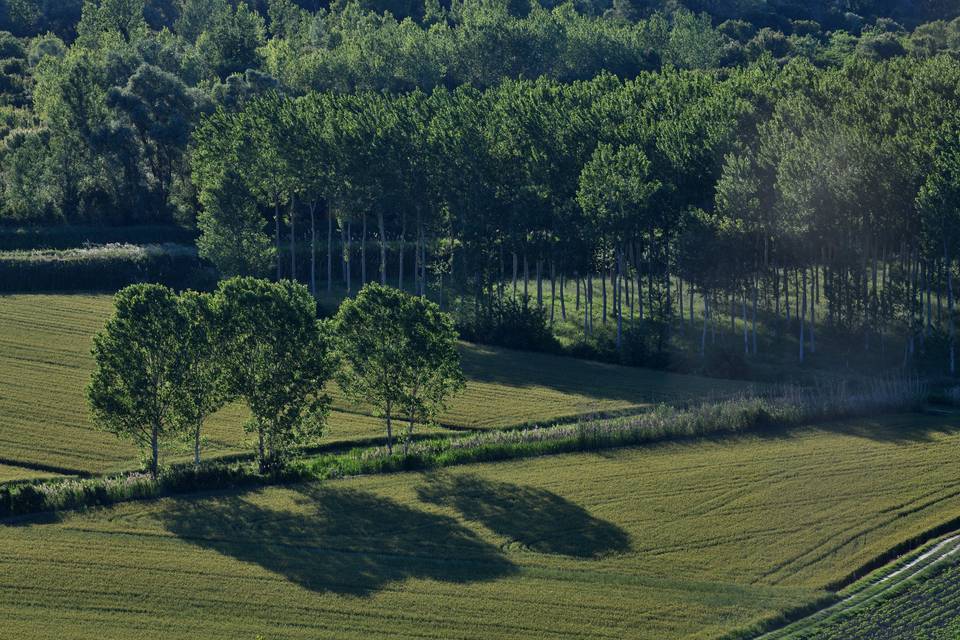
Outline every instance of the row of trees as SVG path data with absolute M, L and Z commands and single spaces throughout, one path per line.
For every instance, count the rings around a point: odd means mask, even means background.
M 452 322 L 429 301 L 375 285 L 366 288 L 353 300 L 347 301 L 333 321 L 318 321 L 315 301 L 303 286 L 286 280 L 275 283 L 251 278 L 224 279 L 212 295 L 188 291 L 179 295 L 162 285 L 133 285 L 117 293 L 114 314 L 94 340 L 93 351 L 97 366 L 87 392 L 96 425 L 133 441 L 147 454 L 147 466 L 155 477 L 159 469 L 161 444 L 172 439 L 189 440 L 193 445 L 196 465 L 200 463 L 203 422 L 229 402 L 242 401 L 253 415 L 246 429 L 256 434 L 256 453 L 262 472 L 278 468 L 298 445 L 315 441 L 321 436 L 331 402 L 323 387 L 335 377 L 348 396 L 379 411 L 385 417 L 388 447 L 393 450 L 393 418 L 398 414 L 407 420 L 407 440 L 412 436 L 415 423 L 431 421 L 450 396 L 464 385 Z
M 601 282 L 602 319 L 615 318 L 619 346 L 624 315 L 663 322 L 692 321 L 694 308 L 703 309 L 703 339 L 718 306 L 753 326 L 743 349 L 756 352 L 756 314 L 780 317 L 799 332 L 800 358 L 814 345 L 817 308 L 831 325 L 863 336 L 865 348 L 891 332 L 907 336 L 906 356 L 936 325 L 953 336 L 953 275 L 957 265 L 960 134 L 960 62 L 942 55 L 928 60 L 858 61 L 824 71 L 800 60 L 781 67 L 771 63 L 728 74 L 682 71 L 647 73 L 625 82 L 606 74 L 586 82 L 508 81 L 485 91 L 468 88 L 405 93 L 310 93 L 297 99 L 274 93 L 253 100 L 237 112 L 220 109 L 202 122 L 194 137 L 193 178 L 202 204 L 200 250 L 226 273 L 261 273 L 272 267 L 277 275 L 304 279 L 316 294 L 325 276 L 328 291 L 339 278 L 348 289 L 354 280 L 390 282 L 444 299 L 448 286 L 473 297 L 472 314 L 494 310 L 506 295 L 534 299 L 538 307 L 555 306 L 554 292 L 572 278 L 585 289 L 583 331 L 592 332 L 594 277 Z M 367 273 L 370 246 L 378 248 L 377 273 Z M 306 239 L 308 265 L 297 255 Z
M 192 225 L 197 203 L 189 177 L 190 135 L 202 115 L 219 106 L 232 112 L 257 95 L 274 89 L 294 96 L 313 91 L 389 91 L 397 93 L 467 85 L 480 89 L 496 86 L 505 79 L 546 77 L 562 82 L 590 79 L 604 71 L 625 79 L 665 67 L 688 69 L 733 68 L 768 57 L 781 61 L 800 57 L 820 66 L 835 66 L 850 58 L 923 57 L 960 50 L 960 22 L 933 22 L 909 32 L 891 20 L 826 24 L 784 18 L 776 30 L 741 20 L 715 20 L 670 5 L 655 13 L 656 4 L 620 2 L 595 12 L 590 3 L 562 3 L 548 8 L 503 0 L 424 4 L 416 20 L 400 20 L 401 8 L 351 2 L 324 10 L 307 2 L 203 0 L 159 3 L 140 0 L 98 0 L 74 5 L 78 18 L 65 40 L 44 31 L 29 39 L 0 34 L 0 222 L 129 224 L 177 221 Z M 41 19 L 61 3 L 17 1 L 16 15 Z M 725 18 L 735 14 L 717 7 L 715 13 Z

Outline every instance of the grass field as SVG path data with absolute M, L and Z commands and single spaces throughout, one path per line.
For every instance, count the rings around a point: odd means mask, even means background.
M 461 467 L 437 474 L 401 474 L 137 503 L 0 528 L 0 619 L 10 638 L 134 638 L 370 638 L 712 638 L 822 596 L 823 588 L 899 542 L 956 515 L 960 505 L 960 481 L 954 472 L 960 445 L 960 418 L 906 415 L 787 432 Z
M 137 456 L 133 446 L 92 429 L 83 392 L 93 366 L 90 349 L 92 335 L 104 324 L 113 304 L 110 295 L 27 295 L 0 297 L 0 461 L 15 465 L 42 465 L 66 471 L 102 472 L 135 466 Z M 464 368 L 469 381 L 465 393 L 454 401 L 441 423 L 464 428 L 497 428 L 594 412 L 633 408 L 655 401 L 728 393 L 743 386 L 739 383 L 612 366 L 544 355 L 514 352 L 464 345 Z M 383 431 L 382 423 L 365 409 L 351 406 L 338 399 L 323 442 L 332 443 L 379 437 Z M 207 427 L 208 451 L 215 454 L 246 449 L 247 436 L 241 429 L 246 412 L 236 405 L 211 418 Z M 187 455 L 186 446 L 169 452 L 172 459 Z
M 59 477 L 59 474 L 42 471 L 21 467 L 0 464 L 0 483 L 7 482 L 13 480 L 31 480 L 53 478 Z
M 908 638 L 915 640 L 955 640 L 960 637 L 960 558 L 955 557 L 917 580 L 905 583 L 889 594 L 884 594 L 852 611 L 834 617 L 810 629 L 788 636 L 792 640 L 897 640 Z

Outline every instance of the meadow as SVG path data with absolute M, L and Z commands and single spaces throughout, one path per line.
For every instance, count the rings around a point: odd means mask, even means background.
M 786 431 L 452 468 L 443 472 L 392 474 L 240 492 L 217 492 L 27 520 L 0 526 L 0 616 L 9 635 L 26 640 L 57 635 L 74 638 L 173 637 L 233 638 L 406 637 L 467 638 L 715 638 L 825 597 L 825 589 L 903 540 L 955 517 L 960 485 L 952 472 L 960 444 L 959 417 L 907 414 Z
M 136 467 L 138 456 L 133 446 L 92 428 L 83 391 L 94 365 L 90 352 L 91 338 L 104 323 L 112 308 L 111 295 L 17 295 L 0 297 L 0 463 L 64 473 L 100 473 Z M 422 433 L 443 433 L 446 427 L 460 429 L 502 428 L 602 412 L 638 410 L 654 402 L 725 395 L 745 387 L 743 383 L 614 366 L 542 354 L 523 353 L 465 344 L 461 350 L 468 386 L 440 419 L 441 427 L 417 429 Z M 384 427 L 368 408 L 350 405 L 333 389 L 335 403 L 322 444 L 346 444 L 380 438 Z M 230 406 L 208 420 L 206 453 L 218 456 L 248 450 L 248 436 L 241 429 L 247 414 L 240 406 Z M 188 445 L 167 451 L 169 460 L 188 459 Z

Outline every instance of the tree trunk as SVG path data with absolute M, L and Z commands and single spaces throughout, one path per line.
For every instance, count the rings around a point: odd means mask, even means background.
M 802 294 L 802 302 L 800 306 L 799 321 L 800 319 L 800 338 L 799 355 L 800 363 L 803 363 L 805 358 L 805 335 L 806 313 L 807 299 L 806 282 L 807 278 L 806 269 L 803 269 Z
M 280 247 L 280 204 L 279 200 L 275 200 L 275 206 L 274 210 L 275 218 L 275 241 L 276 263 L 276 279 L 278 282 L 281 278 Z
M 404 268 L 405 246 L 405 214 L 401 214 L 401 228 L 398 240 L 398 289 L 402 291 L 404 288 Z
M 199 467 L 201 459 L 201 423 L 199 420 L 194 427 L 194 462 L 195 466 Z
M 945 236 L 943 241 L 944 249 L 944 264 L 947 271 L 947 310 L 949 345 L 949 367 L 950 375 L 954 376 L 956 372 L 955 349 L 954 299 L 952 271 L 952 260 L 948 248 L 946 237 Z
M 378 222 L 380 251 L 380 276 L 381 284 L 386 285 L 386 266 L 385 223 L 383 213 L 381 209 L 378 213 Z
M 586 333 L 587 335 L 591 335 L 593 326 L 593 312 L 592 305 L 593 297 L 592 274 L 588 272 L 585 284 L 585 295 L 584 306 Z
M 600 276 L 601 274 L 601 281 L 602 289 L 601 287 L 602 303 L 602 324 L 605 325 L 607 321 L 607 296 L 606 273 L 605 269 L 601 269 Z
M 261 473 L 266 472 L 265 438 L 264 431 L 262 425 L 258 424 L 258 448 L 259 468 Z
M 366 252 L 368 235 L 367 234 L 367 213 L 365 210 L 362 214 L 362 230 L 361 234 L 362 238 L 361 245 L 361 285 L 364 286 L 367 282 L 367 261 Z
M 345 254 L 346 258 L 346 290 L 348 294 L 351 292 L 352 284 L 352 259 L 351 261 L 352 253 L 352 220 L 347 222 L 346 246 L 346 250 Z
M 159 466 L 159 425 L 155 422 L 151 428 L 151 456 L 150 471 L 154 480 L 156 480 L 158 476 Z
M 296 281 L 296 253 L 295 230 L 296 201 L 295 198 L 291 197 L 290 208 L 290 239 L 291 267 L 290 278 L 292 281 Z
M 709 305 L 708 296 L 705 291 L 703 296 L 704 304 L 703 323 L 701 336 L 700 353 L 701 357 L 705 356 L 705 350 L 709 313 Z
M 616 344 L 618 352 L 622 353 L 622 335 L 623 331 L 622 320 L 622 295 L 620 289 L 620 280 L 622 265 L 621 251 L 618 246 L 616 253 L 616 272 L 614 284 L 614 294 L 616 310 L 617 324 L 617 331 Z
M 526 254 L 524 252 L 523 259 L 523 302 L 525 307 L 527 306 L 529 298 L 528 293 L 529 271 L 528 266 L 528 262 Z
M 742 292 L 741 309 L 743 328 L 743 340 L 744 356 L 750 356 L 749 339 L 749 326 L 747 317 L 746 296 L 746 291 Z
M 538 258 L 536 264 L 536 277 L 537 299 L 537 305 L 538 311 L 543 309 L 543 299 L 542 276 L 542 259 Z
M 386 419 L 387 439 L 388 455 L 392 455 L 393 445 L 392 422 L 392 402 L 388 401 L 386 404 L 385 421 Z
M 316 239 L 315 218 L 316 202 L 311 202 L 310 206 L 311 242 L 310 278 L 310 285 L 311 293 L 315 298 L 317 293 L 316 288 Z
M 327 289 L 328 293 L 332 291 L 332 266 L 333 224 L 334 212 L 328 201 L 327 203 L 328 223 L 327 246 Z
M 347 266 L 350 258 L 347 238 L 348 230 L 347 226 L 342 220 L 340 224 L 341 236 L 341 248 L 342 260 L 341 265 L 343 285 L 346 289 L 348 282 Z
M 408 416 L 408 427 L 406 437 L 404 443 L 403 452 L 404 456 L 408 455 L 409 451 L 409 446 L 413 436 L 415 420 L 413 413 Z
M 550 311 L 550 325 L 553 326 L 555 317 L 556 297 L 556 277 L 555 264 L 551 259 L 550 266 L 550 294 L 551 298 Z
M 512 284 L 513 298 L 516 299 L 517 295 L 518 261 L 518 256 L 514 250 L 512 253 Z

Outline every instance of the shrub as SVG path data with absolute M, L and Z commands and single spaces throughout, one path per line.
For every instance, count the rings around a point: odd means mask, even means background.
M 172 244 L 156 245 L 143 245 L 115 244 L 80 249 L 15 251 L 0 253 L 0 293 L 78 290 L 115 290 L 136 282 L 159 282 L 177 289 L 209 289 L 215 284 L 216 276 L 212 269 L 201 262 L 192 247 Z
M 147 225 L 114 227 L 70 225 L 43 227 L 21 226 L 0 226 L 0 251 L 47 249 L 74 249 L 87 247 L 92 245 L 123 244 L 145 245 L 152 244 L 175 244 L 192 245 L 196 238 L 196 231 L 177 226 Z
M 469 341 L 506 347 L 514 349 L 547 352 L 557 352 L 560 346 L 549 325 L 546 309 L 539 309 L 527 298 L 520 300 L 506 298 L 502 300 L 495 300 L 489 308 L 483 309 L 477 314 L 461 319 L 458 329 L 462 338 Z

